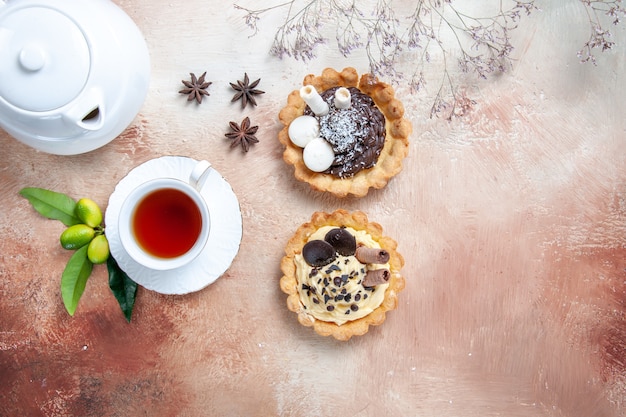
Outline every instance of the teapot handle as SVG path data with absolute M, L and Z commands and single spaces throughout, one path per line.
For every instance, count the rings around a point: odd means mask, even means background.
M 101 91 L 96 88 L 92 88 L 84 91 L 81 95 L 63 115 L 63 117 L 69 124 L 80 127 L 85 130 L 92 131 L 98 130 L 103 126 L 105 118 L 105 111 Z

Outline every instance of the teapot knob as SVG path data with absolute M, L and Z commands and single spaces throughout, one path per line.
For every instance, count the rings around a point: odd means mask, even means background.
M 29 71 L 33 72 L 38 71 L 43 68 L 46 62 L 46 56 L 45 52 L 39 45 L 35 44 L 28 44 L 21 49 L 19 56 L 19 62 L 23 68 Z

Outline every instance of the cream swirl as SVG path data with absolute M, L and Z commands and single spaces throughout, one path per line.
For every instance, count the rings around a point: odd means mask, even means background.
M 319 120 L 319 130 L 320 136 L 329 142 L 335 154 L 333 163 L 325 172 L 341 178 L 348 178 L 353 176 L 359 171 L 373 167 L 376 163 L 385 143 L 386 133 L 386 122 L 385 117 L 378 108 L 371 97 L 363 93 L 353 86 L 347 89 L 350 95 L 350 106 L 344 109 L 336 108 L 334 103 L 335 93 L 340 87 L 333 87 L 319 94 L 328 105 L 330 110 L 326 115 L 316 115 L 308 105 L 304 111 L 304 115 L 315 117 Z
M 307 313 L 319 320 L 336 323 L 338 325 L 364 317 L 369 314 L 383 302 L 384 294 L 388 284 L 382 284 L 375 287 L 363 287 L 363 280 L 369 269 L 389 268 L 389 264 L 379 265 L 360 263 L 355 256 L 345 256 L 339 255 L 329 264 L 319 267 L 312 267 L 308 265 L 301 254 L 297 254 L 295 258 L 296 268 L 296 278 L 301 302 Z M 358 245 L 363 245 L 374 248 L 381 247 L 366 231 L 356 230 L 347 226 L 346 230 L 353 234 Z M 323 226 L 310 236 L 309 241 L 319 239 L 323 240 L 326 233 L 336 226 Z

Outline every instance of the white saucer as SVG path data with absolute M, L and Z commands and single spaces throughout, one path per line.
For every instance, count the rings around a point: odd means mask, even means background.
M 230 185 L 213 167 L 205 180 L 201 193 L 206 199 L 211 218 L 211 229 L 209 238 L 201 254 L 192 262 L 182 267 L 173 270 L 163 271 L 150 270 L 135 262 L 125 251 L 120 240 L 118 228 L 118 218 L 123 201 L 134 188 L 147 181 L 159 177 L 169 177 L 187 180 L 197 161 L 189 157 L 163 156 L 146 162 L 134 168 L 117 185 L 109 200 L 105 216 L 106 235 L 108 239 L 112 255 L 124 272 L 138 284 L 148 289 L 165 294 L 184 294 L 201 290 L 215 281 L 228 269 L 239 250 L 242 236 L 242 218 L 238 200 Z

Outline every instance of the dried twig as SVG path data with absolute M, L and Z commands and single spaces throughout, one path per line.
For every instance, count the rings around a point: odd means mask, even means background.
M 581 62 L 590 62 L 597 66 L 596 57 L 594 53 L 594 49 L 598 49 L 604 52 L 613 48 L 615 44 L 611 39 L 612 35 L 610 29 L 606 28 L 607 23 L 617 26 L 626 15 L 626 10 L 623 4 L 622 0 L 580 0 L 585 7 L 590 27 L 590 36 L 588 40 L 577 53 Z
M 517 28 L 521 19 L 537 10 L 536 0 L 500 0 L 494 13 L 488 16 L 473 16 L 463 12 L 463 2 L 454 3 L 450 0 L 417 0 L 414 8 L 400 17 L 392 5 L 392 0 L 377 0 L 373 8 L 366 10 L 354 0 L 291 0 L 267 8 L 253 10 L 234 5 L 245 13 L 246 24 L 256 33 L 262 15 L 273 10 L 287 8 L 287 13 L 284 22 L 276 31 L 270 53 L 281 58 L 290 57 L 305 61 L 314 59 L 317 46 L 327 43 L 325 27 L 328 23 L 334 25 L 334 34 L 338 51 L 346 56 L 357 50 L 365 50 L 371 73 L 389 78 L 396 83 L 406 78 L 412 92 L 421 91 L 427 84 L 427 65 L 438 59 L 443 63 L 443 70 L 430 115 L 450 118 L 459 114 L 458 106 L 464 103 L 461 113 L 468 112 L 468 97 L 459 93 L 452 78 L 450 64 L 455 56 L 461 71 L 485 78 L 492 74 L 506 71 L 511 65 L 513 47 L 510 33 Z M 579 0 L 585 5 L 592 30 L 590 38 L 578 54 L 581 60 L 595 62 L 594 49 L 611 49 L 610 32 L 603 27 L 603 18 L 611 18 L 616 25 L 625 14 L 621 0 Z M 407 74 L 399 69 L 401 60 L 411 63 Z

